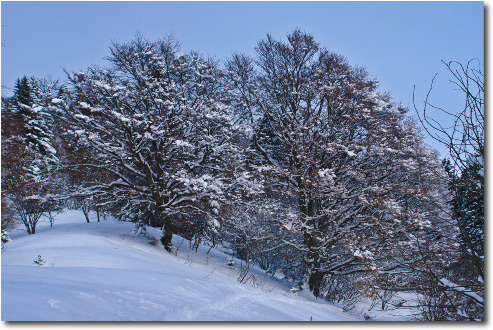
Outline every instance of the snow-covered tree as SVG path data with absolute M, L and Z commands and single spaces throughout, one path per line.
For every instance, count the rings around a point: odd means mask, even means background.
M 256 60 L 237 54 L 227 64 L 229 81 L 236 96 L 235 108 L 251 126 L 252 141 L 256 154 L 254 165 L 270 178 L 269 189 L 279 193 L 284 192 L 296 197 L 296 203 L 284 206 L 291 211 L 281 220 L 289 231 L 299 233 L 299 239 L 290 243 L 305 254 L 305 263 L 308 270 L 308 285 L 316 296 L 323 295 L 323 278 L 330 274 L 347 274 L 389 268 L 388 263 L 378 263 L 383 245 L 400 232 L 406 232 L 410 226 L 420 228 L 430 225 L 420 211 L 410 203 L 410 198 L 419 199 L 419 163 L 426 163 L 426 157 L 431 158 L 429 154 L 420 159 L 416 156 L 417 128 L 404 119 L 406 109 L 393 103 L 389 97 L 376 92 L 378 85 L 364 70 L 350 66 L 343 57 L 321 48 L 310 35 L 298 30 L 287 36 L 287 42 L 274 40 L 270 35 L 258 43 Z M 410 244 L 409 240 L 402 242 L 393 238 L 394 245 Z M 406 213 L 406 207 L 421 215 Z
M 18 156 L 23 147 L 23 143 L 22 137 L 24 126 L 20 115 L 10 111 L 9 110 L 8 103 L 2 99 L 1 120 L 1 126 L 2 144 L 1 149 L 2 155 L 1 159 L 2 173 L 1 209 L 1 220 L 2 236 L 5 232 L 6 237 L 8 237 L 7 231 L 14 227 L 15 223 L 16 215 L 15 207 L 9 198 L 7 182 L 12 177 L 11 168 L 16 165 Z
M 54 171 L 58 164 L 58 160 L 53 130 L 54 122 L 48 106 L 57 84 L 49 79 L 40 80 L 24 77 L 16 82 L 13 95 L 8 103 L 8 108 L 2 108 L 2 142 L 2 202 L 5 207 L 15 210 L 15 218 L 23 222 L 29 234 L 35 234 L 37 223 L 43 214 L 54 205 L 45 199 L 59 187 Z
M 25 120 L 21 114 L 6 109 L 2 109 L 2 208 L 2 229 L 6 229 L 14 224 L 14 220 L 19 220 L 25 225 L 26 229 L 29 234 L 34 234 L 36 230 L 36 226 L 39 220 L 45 211 L 47 205 L 44 201 L 44 196 L 48 193 L 49 186 L 46 181 L 34 180 L 33 177 L 26 175 L 27 170 L 36 159 L 36 155 L 26 144 L 25 136 L 26 124 Z
M 90 157 L 81 160 L 76 166 L 81 169 L 93 169 L 107 173 L 107 180 L 85 184 L 85 194 L 100 195 L 108 202 L 116 203 L 123 214 L 151 214 L 153 224 L 162 226 L 164 234 L 161 240 L 166 250 L 170 250 L 172 236 L 179 224 L 179 216 L 193 214 L 197 217 L 208 217 L 207 226 L 214 226 L 218 210 L 243 174 L 232 169 L 240 152 L 232 141 L 236 129 L 230 109 L 223 101 L 224 90 L 220 80 L 221 73 L 216 62 L 202 57 L 196 53 L 178 54 L 178 44 L 172 37 L 152 43 L 137 36 L 132 42 L 112 45 L 110 60 L 113 66 L 109 69 L 91 68 L 86 72 L 69 74 L 72 96 L 70 100 L 54 99 L 52 103 L 69 123 L 66 133 L 77 143 L 76 148 L 88 150 Z
M 58 159 L 56 150 L 54 146 L 53 123 L 53 119 L 51 114 L 48 109 L 49 102 L 53 96 L 53 92 L 56 87 L 56 83 L 49 80 L 45 80 L 39 81 L 33 77 L 27 78 L 25 75 L 22 79 L 18 79 L 14 87 L 14 94 L 11 100 L 11 109 L 16 112 L 22 115 L 25 121 L 25 128 L 24 137 L 26 145 L 30 149 L 34 156 L 34 160 L 26 169 L 27 174 L 33 177 L 34 180 L 43 180 L 43 176 L 47 177 L 47 172 L 52 170 L 57 166 Z

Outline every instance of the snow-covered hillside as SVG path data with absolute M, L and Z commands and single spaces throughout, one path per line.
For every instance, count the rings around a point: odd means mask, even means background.
M 228 256 L 214 249 L 207 255 L 208 247 L 201 247 L 198 252 L 190 251 L 188 242 L 179 237 L 175 238 L 174 245 L 179 247 L 177 254 L 166 253 L 160 244 L 152 245 L 152 239 L 136 235 L 134 224 L 111 220 L 87 224 L 82 215 L 75 211 L 68 211 L 58 216 L 53 229 L 46 223 L 40 223 L 37 234 L 29 236 L 23 230 L 11 233 L 11 239 L 2 250 L 2 321 L 38 320 L 43 321 L 65 320 L 69 321 L 125 321 L 129 320 L 148 321 L 193 321 L 197 320 L 238 321 L 352 321 L 364 320 L 362 316 L 347 314 L 341 309 L 326 302 L 314 299 L 309 292 L 291 293 L 289 284 L 269 277 L 257 269 L 252 269 L 243 284 L 238 282 L 240 263 L 237 259 L 233 267 L 228 266 Z M 150 230 L 148 236 L 159 236 L 159 232 Z M 35 262 L 39 256 L 43 262 L 39 267 Z

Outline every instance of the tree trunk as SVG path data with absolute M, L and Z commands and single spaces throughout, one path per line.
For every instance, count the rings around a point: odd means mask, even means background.
M 31 230 L 31 226 L 26 222 L 24 222 L 24 224 L 29 235 L 33 234 L 32 233 Z
M 302 221 L 304 225 L 304 233 L 303 231 L 304 244 L 308 250 L 306 257 L 306 262 L 310 272 L 309 283 L 309 288 L 317 298 L 320 296 L 320 292 L 322 281 L 324 274 L 321 272 L 320 267 L 321 261 L 319 251 L 318 252 L 319 243 L 316 236 L 317 232 L 313 218 L 316 212 L 316 202 L 311 198 L 301 194 L 299 201 L 300 212 L 302 216 Z
M 82 209 L 84 215 L 86 219 L 87 223 L 90 223 L 89 215 L 89 211 L 88 208 L 87 208 L 83 206 Z
M 54 221 L 53 215 L 52 215 L 51 211 L 48 211 L 48 215 L 50 222 L 50 227 L 53 227 Z
M 28 231 L 29 235 L 35 234 L 36 228 L 36 224 L 31 224 L 29 225 L 29 229 Z
M 171 220 L 167 220 L 164 227 L 164 233 L 161 239 L 161 243 L 162 243 L 166 251 L 171 252 L 171 248 L 172 244 L 171 245 L 173 233 L 173 226 L 171 222 Z
M 316 297 L 320 297 L 320 292 L 322 281 L 324 275 L 323 273 L 313 269 L 310 275 L 308 285 L 309 283 L 309 288 L 313 293 Z

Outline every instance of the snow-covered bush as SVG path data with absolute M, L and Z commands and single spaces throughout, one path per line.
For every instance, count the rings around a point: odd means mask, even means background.
M 2 246 L 6 243 L 10 241 L 10 239 L 7 231 L 3 229 L 2 228 L 1 236 L 1 240 Z
M 41 266 L 45 264 L 46 262 L 47 261 L 40 256 L 42 255 L 38 255 L 38 258 L 32 261 L 36 264 L 36 265 Z

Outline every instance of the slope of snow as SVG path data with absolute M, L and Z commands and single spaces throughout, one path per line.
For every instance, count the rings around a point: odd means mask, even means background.
M 18 231 L 10 235 L 11 239 L 2 250 L 2 268 L 1 313 L 2 321 L 311 321 L 361 321 L 363 317 L 346 313 L 342 309 L 321 300 L 316 300 L 306 291 L 296 295 L 289 292 L 290 284 L 270 278 L 257 268 L 250 269 L 244 284 L 239 282 L 241 262 L 236 260 L 234 268 L 227 265 L 229 257 L 221 252 L 214 249 L 207 255 L 208 247 L 202 247 L 196 252 L 189 250 L 189 242 L 177 236 L 173 243 L 179 249 L 173 254 L 165 252 L 160 243 L 154 246 L 149 238 L 136 235 L 134 224 L 109 220 L 98 223 L 86 223 L 80 212 L 68 211 L 57 217 L 53 229 L 46 223 L 40 223 L 36 235 L 29 236 L 23 231 Z M 149 229 L 149 236 L 160 237 L 157 230 Z M 40 267 L 34 262 L 40 256 L 44 262 Z

